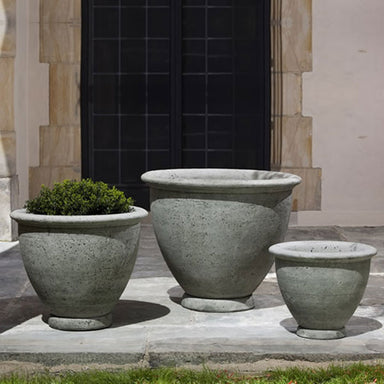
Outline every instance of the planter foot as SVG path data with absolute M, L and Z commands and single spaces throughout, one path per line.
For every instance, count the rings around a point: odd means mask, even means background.
M 254 308 L 254 303 L 252 295 L 243 298 L 225 299 L 214 299 L 202 298 L 191 296 L 185 293 L 182 298 L 181 305 L 186 308 L 198 311 L 207 312 L 233 312 L 249 310 Z
M 311 339 L 325 340 L 332 339 L 339 339 L 345 337 L 345 328 L 343 328 L 336 330 L 326 330 L 308 329 L 300 327 L 298 327 L 296 334 L 301 337 Z
M 109 327 L 112 323 L 112 314 L 110 313 L 103 316 L 98 317 L 94 318 L 70 318 L 58 317 L 51 315 L 48 320 L 48 323 L 51 328 L 68 331 L 81 331 L 94 330 L 101 329 Z

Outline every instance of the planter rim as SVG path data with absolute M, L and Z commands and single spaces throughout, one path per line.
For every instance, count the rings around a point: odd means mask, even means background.
M 110 226 L 133 225 L 137 223 L 148 215 L 147 211 L 141 207 L 133 206 L 133 210 L 129 212 L 116 214 L 96 215 L 75 215 L 71 216 L 53 215 L 43 215 L 30 213 L 26 212 L 26 209 L 19 209 L 12 211 L 10 215 L 16 222 L 31 226 L 62 227 L 67 227 L 72 228 L 77 227 L 101 227 Z
M 320 262 L 328 261 L 333 262 L 349 260 L 352 261 L 357 261 L 371 258 L 377 254 L 376 248 L 366 244 L 342 241 L 330 241 L 324 240 L 320 241 L 310 240 L 308 241 L 296 241 L 280 243 L 273 245 L 269 248 L 269 252 L 277 258 L 279 259 L 297 261 Z
M 169 169 L 149 171 L 142 175 L 141 179 L 152 187 L 170 190 L 180 189 L 188 191 L 196 191 L 208 193 L 212 191 L 220 192 L 245 193 L 252 191 L 277 191 L 290 190 L 302 181 L 300 177 L 289 173 L 269 171 L 245 169 L 229 169 L 223 168 L 219 169 L 213 168 L 186 168 L 182 169 Z

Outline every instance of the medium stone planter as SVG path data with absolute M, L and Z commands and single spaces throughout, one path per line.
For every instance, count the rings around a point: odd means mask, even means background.
M 221 169 L 173 169 L 167 170 L 150 171 L 142 175 L 142 180 L 150 185 L 151 211 L 155 233 L 162 253 L 172 273 L 185 292 L 181 303 L 184 307 L 201 311 L 226 312 L 245 310 L 253 307 L 252 293 L 261 282 L 271 267 L 273 260 L 267 249 L 270 245 L 283 240 L 287 228 L 291 207 L 291 193 L 294 186 L 300 183 L 301 179 L 297 176 L 284 173 L 249 170 Z
M 25 268 L 34 289 L 51 314 L 47 322 L 51 327 L 64 330 L 87 330 L 104 328 L 110 326 L 112 321 L 111 312 L 126 286 L 134 266 L 138 248 L 140 229 L 140 220 L 147 216 L 147 211 L 135 206 L 132 212 L 119 214 L 88 216 L 59 216 L 39 215 L 28 213 L 24 210 L 13 211 L 10 216 L 19 223 L 20 248 Z
M 305 338 L 318 339 L 337 339 L 345 336 L 345 325 L 354 313 L 362 298 L 368 281 L 371 257 L 377 253 L 376 249 L 368 245 L 356 243 L 331 241 L 298 241 L 273 245 L 270 249 L 271 254 L 275 257 L 277 277 L 282 295 L 288 308 L 298 324 L 297 335 Z

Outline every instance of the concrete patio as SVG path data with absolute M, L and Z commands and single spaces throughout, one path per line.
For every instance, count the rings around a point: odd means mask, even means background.
M 251 371 L 289 364 L 322 363 L 341 361 L 374 360 L 384 358 L 384 227 L 290 227 L 286 240 L 322 239 L 361 242 L 375 246 L 379 253 L 373 260 L 368 287 L 360 306 L 347 326 L 347 337 L 339 340 L 321 341 L 302 339 L 295 335 L 296 324 L 283 302 L 273 270 L 254 294 L 256 308 L 250 311 L 226 314 L 193 312 L 183 308 L 179 303 L 183 292 L 172 276 L 162 258 L 155 240 L 151 223 L 145 223 L 142 229 L 141 242 L 138 259 L 131 279 L 114 312 L 114 325 L 108 329 L 86 332 L 68 332 L 51 329 L 43 320 L 44 309 L 29 283 L 20 258 L 18 243 L 1 243 L 0 266 L 0 373 L 25 367 L 80 366 L 118 367 L 137 366 L 194 366 L 199 365 L 231 367 Z

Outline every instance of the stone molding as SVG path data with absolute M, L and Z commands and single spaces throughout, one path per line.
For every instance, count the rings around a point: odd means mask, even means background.
M 302 177 L 302 184 L 294 189 L 293 196 L 293 210 L 321 210 L 321 169 L 313 168 L 312 159 L 312 118 L 302 116 L 302 74 L 312 70 L 312 0 L 271 0 L 272 70 L 272 106 L 271 159 L 272 169 L 295 173 Z
M 40 0 L 40 62 L 49 64 L 49 126 L 40 126 L 40 135 L 39 166 L 29 168 L 29 194 L 30 198 L 37 195 L 42 184 L 50 186 L 64 179 L 81 179 L 81 149 L 80 118 L 80 71 L 81 49 L 81 0 Z
M 1 241 L 11 241 L 17 239 L 17 226 L 15 222 L 10 218 L 10 212 L 17 208 L 18 208 L 18 179 L 17 175 L 14 175 L 10 177 L 0 177 L 0 237 Z
M 0 131 L 0 177 L 11 177 L 16 175 L 16 135 L 15 131 Z
M 312 118 L 299 115 L 295 116 L 282 116 L 282 152 L 281 165 L 285 167 L 299 167 L 312 168 Z
M 30 167 L 29 177 L 30 177 L 29 183 L 30 187 L 30 196 L 32 197 L 37 196 L 41 188 L 42 183 L 43 184 L 49 187 L 53 186 L 55 182 L 58 182 L 66 179 L 75 180 L 79 180 L 81 177 L 81 172 L 80 167 L 70 166 L 67 167 L 63 166 L 51 166 L 46 166 Z
M 15 57 L 16 53 L 16 0 L 2 0 L 0 3 L 0 58 L 7 57 Z
M 14 131 L 14 83 L 15 61 L 14 57 L 0 57 L 0 124 L 0 131 Z
M 280 169 L 282 172 L 286 172 L 298 175 L 302 178 L 302 183 L 294 188 L 293 195 L 293 200 L 292 211 L 315 211 L 321 209 L 321 169 L 319 168 L 304 167 L 300 168 L 288 167 L 283 167 Z
M 58 126 L 63 125 L 80 125 L 80 64 L 55 63 L 50 65 L 49 76 L 50 91 L 49 94 L 49 117 L 50 125 Z
M 47 63 L 80 63 L 81 57 L 81 0 L 40 0 L 40 35 L 41 39 L 40 52 L 40 61 Z
M 16 224 L 12 222 L 9 216 L 10 212 L 17 207 L 19 194 L 18 189 L 18 179 L 16 173 L 16 140 L 14 116 L 14 103 L 16 40 L 16 0 L 2 0 L 0 3 L 0 240 L 5 241 L 15 240 L 17 234 L 17 229 Z
M 81 151 L 80 144 L 80 125 L 76 126 L 71 125 L 69 126 L 40 126 L 40 166 L 50 166 L 79 167 L 81 160 L 80 155 Z

